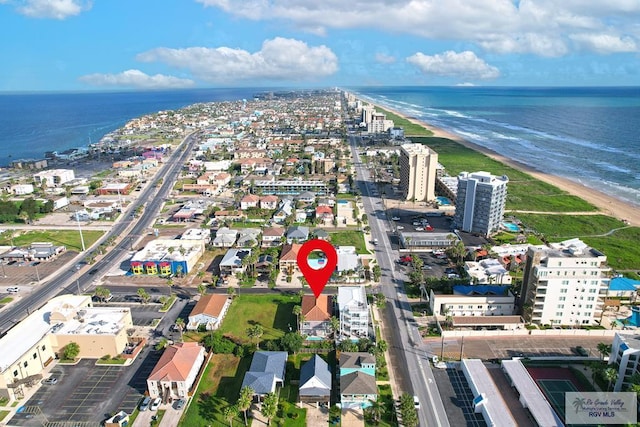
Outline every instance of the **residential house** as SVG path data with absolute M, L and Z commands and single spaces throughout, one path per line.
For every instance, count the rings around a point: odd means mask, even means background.
M 192 387 L 205 359 L 205 348 L 198 343 L 194 342 L 175 343 L 167 347 L 152 371 L 147 380 L 147 385 L 149 393 L 149 397 L 153 399 L 160 397 L 166 402 L 170 399 L 187 398 Z
M 248 194 L 243 197 L 242 198 L 240 202 L 240 209 L 245 210 L 251 208 L 257 208 L 260 201 L 260 197 L 256 195 L 252 194 Z
M 260 197 L 259 206 L 262 209 L 272 210 L 277 208 L 279 200 L 277 196 L 273 195 L 268 195 Z
M 199 326 L 204 325 L 206 330 L 214 330 L 218 329 L 232 301 L 227 295 L 219 294 L 210 294 L 208 295 L 202 295 L 197 303 L 190 313 L 188 317 L 189 320 L 187 326 L 187 330 L 197 330 Z
M 238 273 L 243 273 L 246 269 L 246 265 L 243 265 L 243 259 L 251 254 L 251 249 L 238 249 L 234 248 L 228 250 L 219 264 L 220 274 L 224 276 L 232 275 Z
M 274 268 L 274 261 L 272 255 L 260 255 L 258 259 L 255 264 L 255 269 L 258 274 L 269 274 Z
M 295 244 L 284 244 L 282 250 L 279 261 L 279 268 L 282 273 L 286 275 L 291 276 L 300 272 L 297 263 L 297 256 L 302 244 L 293 243 Z
M 294 222 L 298 223 L 302 223 L 306 222 L 307 218 L 310 216 L 306 209 L 296 209 Z M 313 213 L 313 209 L 311 209 L 310 212 Z
M 316 221 L 326 224 L 330 224 L 334 221 L 334 216 L 333 209 L 330 207 L 325 205 L 316 207 L 315 212 Z
M 340 372 L 340 393 L 341 407 L 345 409 L 352 408 L 365 408 L 370 406 L 372 401 L 377 401 L 377 387 L 375 377 L 375 357 L 369 353 L 363 352 L 343 352 L 340 356 L 339 366 Z
M 282 237 L 284 236 L 285 230 L 283 227 L 269 227 L 263 229 L 262 234 L 262 242 L 261 247 L 274 247 L 282 245 Z
M 354 246 L 340 246 L 335 249 L 338 255 L 338 261 L 336 269 L 337 273 L 342 276 L 342 280 L 360 281 L 364 280 L 361 261 Z
M 245 374 L 241 387 L 241 389 L 246 386 L 251 387 L 254 392 L 254 396 L 259 401 L 268 393 L 275 392 L 277 386 L 283 387 L 285 377 L 286 363 L 288 356 L 287 352 L 279 351 L 256 351 L 253 356 L 252 362 L 250 368 Z
M 287 242 L 290 244 L 294 242 L 306 242 L 309 238 L 309 228 L 304 226 L 293 226 L 288 229 L 286 234 Z
M 330 236 L 328 232 L 322 229 L 315 229 L 312 234 L 316 237 L 315 238 L 323 240 L 328 241 L 330 240 Z
M 330 295 L 322 294 L 317 298 L 313 295 L 304 295 L 302 299 L 301 308 L 301 319 L 300 332 L 308 340 L 321 340 L 326 338 L 332 333 L 330 320 L 333 313 L 333 300 Z
M 250 247 L 258 245 L 258 240 L 261 230 L 254 228 L 244 228 L 239 230 L 239 236 L 237 242 L 237 246 L 242 247 Z
M 235 243 L 238 236 L 238 231 L 236 230 L 230 229 L 226 227 L 220 227 L 215 233 L 215 237 L 213 241 L 212 240 L 212 245 L 216 247 L 224 247 L 228 248 L 232 247 Z
M 284 199 L 280 202 L 280 206 L 274 214 L 272 218 L 276 223 L 281 223 L 285 221 L 293 212 L 293 202 L 288 199 Z
M 304 203 L 314 203 L 316 198 L 316 193 L 315 193 L 311 191 L 303 191 L 295 197 L 296 201 Z
M 299 398 L 300 402 L 312 403 L 316 402 L 316 406 L 322 403 L 329 404 L 332 388 L 332 376 L 331 371 L 326 361 L 316 354 L 302 366 L 300 371 L 299 392 Z
M 347 339 L 356 340 L 369 337 L 369 309 L 366 298 L 365 288 L 362 286 L 343 286 L 338 288 L 338 304 L 340 316 L 340 339 Z

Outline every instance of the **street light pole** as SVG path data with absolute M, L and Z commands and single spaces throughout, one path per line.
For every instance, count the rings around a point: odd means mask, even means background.
M 76 281 L 78 296 L 82 295 L 81 294 L 79 283 L 79 277 L 80 265 L 77 265 L 75 266 L 76 270 Z
M 37 264 L 34 265 L 35 269 L 37 278 L 37 282 L 40 283 L 40 278 L 38 269 Z
M 84 252 L 86 250 L 84 241 L 81 229 L 79 217 L 76 211 L 76 219 L 80 236 L 82 248 L 82 252 Z

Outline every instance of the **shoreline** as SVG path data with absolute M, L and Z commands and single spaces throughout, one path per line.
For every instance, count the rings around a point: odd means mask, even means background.
M 545 182 L 584 200 L 595 206 L 602 214 L 626 221 L 633 226 L 640 226 L 640 209 L 629 203 L 610 195 L 563 177 L 543 172 L 517 160 L 506 157 L 492 150 L 467 140 L 453 133 L 407 115 L 394 109 L 374 104 L 378 108 L 390 111 L 403 118 L 432 132 L 434 137 L 447 138 L 468 148 L 481 153 L 492 159 L 518 170 L 522 171 L 541 181 Z

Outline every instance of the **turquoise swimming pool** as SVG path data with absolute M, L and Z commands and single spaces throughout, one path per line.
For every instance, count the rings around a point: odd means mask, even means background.
M 505 228 L 509 231 L 513 232 L 517 232 L 520 231 L 520 227 L 517 224 L 509 222 L 503 222 L 502 225 Z
M 448 206 L 452 204 L 450 200 L 446 197 L 441 196 L 437 196 L 436 199 L 438 203 L 439 204 L 443 206 Z

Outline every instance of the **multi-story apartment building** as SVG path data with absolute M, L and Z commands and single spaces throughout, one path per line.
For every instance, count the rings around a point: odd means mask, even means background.
M 412 144 L 402 144 L 400 152 L 400 186 L 405 200 L 424 201 L 435 200 L 435 192 L 436 172 L 438 165 L 438 154 L 425 145 L 414 143 Z
M 329 189 L 327 184 L 325 181 L 317 180 L 282 180 L 278 181 L 272 180 L 256 180 L 253 185 L 255 192 L 265 195 L 298 195 L 304 192 L 311 192 L 318 196 L 325 196 L 329 194 Z
M 473 173 L 463 172 L 458 175 L 456 207 L 453 223 L 455 227 L 463 231 L 488 235 L 498 230 L 503 219 L 504 213 L 504 207 L 506 203 L 508 176 L 497 177 L 487 172 L 477 172 Z
M 602 314 L 603 299 L 606 295 L 609 284 L 608 274 L 610 270 L 606 265 L 606 255 L 588 246 L 578 239 L 573 239 L 547 246 L 531 246 L 526 253 L 522 291 L 521 295 L 524 320 L 535 324 L 570 325 L 574 326 L 595 324 Z
M 75 179 L 75 175 L 73 170 L 65 169 L 53 169 L 40 172 L 33 175 L 36 185 L 41 186 L 44 182 L 47 187 L 59 187 Z
M 614 391 L 625 391 L 631 383 L 631 379 L 634 374 L 640 374 L 640 336 L 616 334 L 613 341 L 612 348 L 609 358 L 608 364 L 614 366 L 618 371 L 618 375 L 614 387 Z
M 386 115 L 375 111 L 372 115 L 370 122 L 367 122 L 367 131 L 370 133 L 383 133 L 388 132 L 388 130 L 394 126 L 394 121 L 386 119 Z
M 340 339 L 348 339 L 357 340 L 361 338 L 368 338 L 369 334 L 369 308 L 367 303 L 365 290 L 364 286 L 346 286 L 338 288 L 338 305 L 340 316 Z
M 448 295 L 431 290 L 429 300 L 431 312 L 437 316 L 510 316 L 514 314 L 515 304 L 515 297 L 510 291 L 508 286 L 466 285 L 453 286 L 452 292 Z

